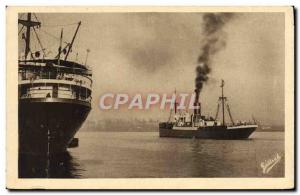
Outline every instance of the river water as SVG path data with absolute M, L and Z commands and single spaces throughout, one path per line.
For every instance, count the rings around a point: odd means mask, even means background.
M 19 169 L 21 177 L 81 178 L 156 178 L 211 177 L 284 177 L 284 132 L 254 132 L 248 140 L 212 140 L 190 139 L 166 138 L 159 138 L 158 132 L 91 132 L 82 130 L 75 136 L 79 138 L 79 147 L 69 149 L 69 153 L 53 158 L 47 162 L 47 170 L 44 166 L 46 160 L 40 158 L 36 159 L 30 159 L 30 166 L 26 166 L 22 165 Z M 272 166 L 268 172 L 263 173 L 262 164 L 269 160 L 274 159 L 279 156 L 280 158 L 277 163 Z

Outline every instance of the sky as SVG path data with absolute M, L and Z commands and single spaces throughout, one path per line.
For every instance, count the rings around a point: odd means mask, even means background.
M 93 70 L 93 93 L 92 110 L 87 120 L 98 120 L 119 118 L 129 120 L 137 118 L 141 119 L 168 120 L 169 110 L 161 110 L 155 107 L 149 110 L 137 111 L 123 109 L 119 110 L 101 110 L 98 105 L 100 96 L 105 93 L 126 93 L 133 94 L 140 93 L 144 94 L 151 93 L 173 93 L 174 89 L 178 92 L 192 93 L 195 86 L 194 82 L 196 75 L 195 70 L 198 58 L 201 54 L 201 50 L 208 36 L 204 32 L 204 22 L 203 17 L 206 13 L 156 13 L 68 13 L 64 14 L 42 13 L 35 14 L 42 23 L 42 27 L 36 30 L 44 46 L 47 50 L 47 56 L 55 56 L 59 43 L 60 32 L 63 27 L 64 41 L 70 42 L 75 31 L 77 22 L 82 22 L 70 56 L 70 60 L 76 59 L 80 62 L 84 62 L 86 57 L 86 49 L 90 50 L 86 64 Z M 250 120 L 253 116 L 263 124 L 284 125 L 284 69 L 285 65 L 284 50 L 285 43 L 284 36 L 284 13 L 235 13 L 229 21 L 221 28 L 219 35 L 225 45 L 211 56 L 209 65 L 211 69 L 208 80 L 204 85 L 200 95 L 200 99 L 202 106 L 202 113 L 214 116 L 216 111 L 218 98 L 220 94 L 220 80 L 225 79 L 225 94 L 228 98 L 234 120 Z M 33 42 L 31 50 L 39 50 L 39 44 Z

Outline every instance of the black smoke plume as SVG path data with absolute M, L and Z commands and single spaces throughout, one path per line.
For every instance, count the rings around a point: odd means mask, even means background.
M 233 16 L 233 13 L 208 13 L 203 15 L 203 23 L 204 43 L 201 48 L 201 52 L 198 58 L 196 70 L 195 88 L 196 97 L 195 102 L 198 102 L 200 93 L 202 89 L 204 84 L 208 81 L 209 77 L 208 76 L 211 71 L 211 57 L 217 52 L 226 46 L 225 35 L 222 30 L 225 24 L 230 21 Z

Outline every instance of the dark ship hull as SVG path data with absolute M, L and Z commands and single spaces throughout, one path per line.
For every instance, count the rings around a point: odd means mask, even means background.
M 90 104 L 79 100 L 52 98 L 37 98 L 31 99 L 25 99 L 19 100 L 19 152 L 25 154 L 35 154 L 39 155 L 43 154 L 62 153 L 66 151 L 69 144 L 80 127 L 87 117 L 91 109 Z
M 202 127 L 196 130 L 188 130 L 188 128 L 180 130 L 176 129 L 175 131 L 173 128 L 173 124 L 171 123 L 160 123 L 159 126 L 159 136 L 162 137 L 186 138 L 210 139 L 246 139 L 255 131 L 256 127 L 245 127 L 239 128 L 229 129 L 228 130 L 226 126 L 216 126 Z

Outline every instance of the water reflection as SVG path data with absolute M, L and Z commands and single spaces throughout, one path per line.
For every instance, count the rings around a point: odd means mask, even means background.
M 69 152 L 61 154 L 55 155 L 46 156 L 48 155 L 37 155 L 19 154 L 19 178 L 77 178 L 81 177 L 83 171 L 84 171 Z
M 222 141 L 208 140 L 193 140 L 190 146 L 192 154 L 191 158 L 191 162 L 193 169 L 193 173 L 192 171 L 191 177 L 213 177 L 217 176 L 222 177 L 231 172 L 233 168 L 232 164 L 227 161 L 224 155 L 224 144 Z

